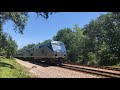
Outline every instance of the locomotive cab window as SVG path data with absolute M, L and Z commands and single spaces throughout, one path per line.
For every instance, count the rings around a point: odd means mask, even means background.
M 66 51 L 65 47 L 63 43 L 52 43 L 53 50 L 57 52 L 66 52 Z

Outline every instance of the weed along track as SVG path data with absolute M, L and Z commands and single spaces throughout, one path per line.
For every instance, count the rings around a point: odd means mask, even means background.
M 116 71 L 103 69 L 90 67 L 83 66 L 73 65 L 68 64 L 64 64 L 60 67 L 70 69 L 72 70 L 79 71 L 87 73 L 94 74 L 107 77 L 114 78 L 120 78 L 120 72 Z

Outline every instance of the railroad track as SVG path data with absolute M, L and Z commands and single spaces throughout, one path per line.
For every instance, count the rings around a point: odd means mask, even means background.
M 79 71 L 87 73 L 94 74 L 107 77 L 112 78 L 120 78 L 120 72 L 116 71 L 108 70 L 97 68 L 95 68 L 91 67 L 93 68 L 81 66 L 76 65 L 64 64 L 60 67 L 70 69 L 72 70 Z
M 120 71 L 120 68 L 117 68 L 108 66 L 104 66 L 102 67 L 95 67 L 98 68 L 105 69 L 109 70 Z
M 99 68 L 104 69 L 117 71 L 120 71 L 120 68 L 116 67 L 108 66 L 85 66 L 87 67 Z M 86 65 L 82 65 L 76 64 L 70 64 L 73 65 L 84 66 Z M 65 63 L 68 64 L 70 63 Z

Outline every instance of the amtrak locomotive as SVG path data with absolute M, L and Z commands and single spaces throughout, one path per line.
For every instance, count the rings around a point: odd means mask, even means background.
M 62 62 L 66 61 L 66 57 L 67 55 L 65 46 L 63 42 L 57 41 L 50 41 L 52 42 L 48 43 L 38 46 L 35 47 L 30 49 L 24 50 L 21 52 L 15 55 L 16 58 L 19 58 L 31 60 L 37 60 L 44 61 L 50 64 L 57 64 L 61 65 Z

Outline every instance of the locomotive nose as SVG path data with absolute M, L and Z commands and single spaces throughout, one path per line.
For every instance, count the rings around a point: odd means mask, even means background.
M 66 57 L 66 53 L 58 52 L 54 54 L 56 58 L 65 58 Z

